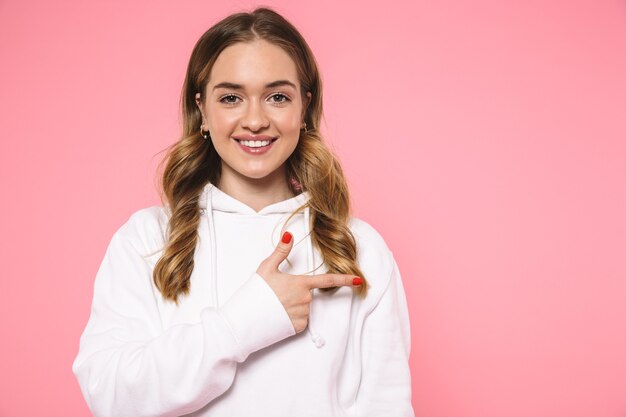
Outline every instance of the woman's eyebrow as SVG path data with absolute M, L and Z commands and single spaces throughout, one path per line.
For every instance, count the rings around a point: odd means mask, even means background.
M 292 88 L 297 89 L 296 85 L 293 83 L 287 80 L 277 80 L 266 85 L 265 88 L 272 88 L 284 86 L 291 86 Z
M 265 85 L 265 88 L 273 88 L 283 86 L 290 86 L 295 89 L 297 89 L 296 85 L 290 81 L 286 80 L 277 80 Z M 229 82 L 221 82 L 213 87 L 213 90 L 220 88 L 239 90 L 242 90 L 244 87 L 240 84 Z

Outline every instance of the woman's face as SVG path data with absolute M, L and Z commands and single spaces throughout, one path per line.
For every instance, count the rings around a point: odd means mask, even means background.
M 285 181 L 284 163 L 296 147 L 303 122 L 303 102 L 295 63 L 282 48 L 263 40 L 256 40 L 251 42 L 241 42 L 230 46 L 222 51 L 212 67 L 203 102 L 197 93 L 196 100 L 202 112 L 205 124 L 204 129 L 209 131 L 213 145 L 222 160 L 221 181 L 250 181 L 274 178 Z

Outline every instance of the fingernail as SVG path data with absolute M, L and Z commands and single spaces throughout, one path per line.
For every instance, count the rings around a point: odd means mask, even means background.
M 362 284 L 363 283 L 363 279 L 359 277 L 355 277 L 352 282 L 354 286 L 357 286 Z
M 286 231 L 283 235 L 281 240 L 282 240 L 283 243 L 290 243 L 292 237 L 291 233 Z

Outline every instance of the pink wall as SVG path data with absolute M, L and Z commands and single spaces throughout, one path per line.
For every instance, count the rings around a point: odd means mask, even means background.
M 626 3 L 617 0 L 539 1 L 510 2 L 479 0 L 382 3 L 277 0 L 265 3 L 284 13 L 308 37 L 324 75 L 328 135 L 349 176 L 358 215 L 379 229 L 396 255 L 407 289 L 412 321 L 414 404 L 417 416 L 448 417 L 626 417 Z M 0 332 L 0 416 L 89 416 L 70 367 L 88 316 L 95 274 L 112 234 L 136 209 L 158 203 L 153 179 L 159 151 L 175 140 L 178 129 L 177 105 L 187 59 L 197 37 L 219 18 L 254 2 L 162 1 L 104 2 L 4 0 L 0 2 L 0 113 L 2 214 Z

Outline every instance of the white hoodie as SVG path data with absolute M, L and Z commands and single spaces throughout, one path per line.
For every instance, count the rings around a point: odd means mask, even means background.
M 263 416 L 271 417 L 380 416 L 413 417 L 409 364 L 410 340 L 409 320 L 404 290 L 396 262 L 381 236 L 366 222 L 352 217 L 350 227 L 357 241 L 358 262 L 370 286 L 366 298 L 359 298 L 351 287 L 342 287 L 332 295 L 314 289 L 307 331 L 296 334 L 288 315 L 272 289 L 255 271 L 261 262 L 273 252 L 280 238 L 283 221 L 309 197 L 307 192 L 268 206 L 258 212 L 208 183 L 199 198 L 202 214 L 189 295 L 181 298 L 178 305 L 164 301 L 152 280 L 152 271 L 162 252 L 168 220 L 167 211 L 159 205 L 139 210 L 114 234 L 96 276 L 91 314 L 80 340 L 80 348 L 72 367 L 84 396 L 94 416 L 128 417 L 189 415 L 218 417 Z M 292 274 L 323 273 L 327 270 L 309 237 L 309 209 L 292 218 L 285 229 L 293 234 L 294 244 L 287 262 L 281 263 L 280 270 Z

